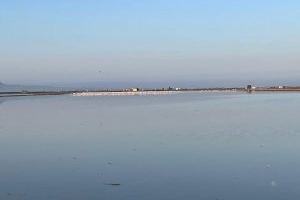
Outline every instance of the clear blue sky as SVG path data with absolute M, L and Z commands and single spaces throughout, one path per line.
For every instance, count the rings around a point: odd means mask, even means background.
M 204 0 L 102 0 L 0 0 L 0 81 L 11 83 L 41 84 L 110 81 L 205 81 L 205 80 L 223 82 L 235 80 L 243 82 L 278 81 L 296 81 L 300 76 L 300 1 L 293 0 Z

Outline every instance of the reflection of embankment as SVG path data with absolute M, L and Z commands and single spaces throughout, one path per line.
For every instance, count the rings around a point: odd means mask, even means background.
M 73 96 L 128 96 L 139 95 L 143 96 L 148 95 L 167 95 L 180 93 L 180 91 L 138 91 L 136 92 L 83 92 L 73 93 Z

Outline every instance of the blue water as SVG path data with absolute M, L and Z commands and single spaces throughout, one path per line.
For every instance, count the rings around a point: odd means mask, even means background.
M 69 96 L 4 98 L 0 99 L 0 199 L 49 200 L 77 200 L 81 199 L 126 200 L 180 200 L 184 199 L 195 200 L 203 199 L 222 200 L 251 200 L 258 199 L 287 200 L 300 198 L 300 144 L 300 93 L 247 94 L 233 93 L 203 93 L 201 94 L 184 94 L 164 96 L 73 97 Z

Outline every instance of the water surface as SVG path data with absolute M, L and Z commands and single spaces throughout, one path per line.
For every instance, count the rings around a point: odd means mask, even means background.
M 251 94 L 229 93 L 198 93 L 163 96 L 128 96 L 106 97 L 76 97 L 68 96 L 4 98 L 0 99 L 0 199 L 48 200 L 53 199 L 76 199 L 130 200 L 134 199 L 145 200 L 180 200 L 185 199 L 240 200 L 267 199 L 284 200 L 300 198 L 300 160 L 299 155 L 300 128 L 299 124 L 300 112 L 300 93 Z

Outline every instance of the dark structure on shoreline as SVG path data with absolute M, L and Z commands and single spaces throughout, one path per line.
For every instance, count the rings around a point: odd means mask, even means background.
M 252 85 L 247 85 L 246 89 L 248 93 L 251 93 L 252 91 Z

